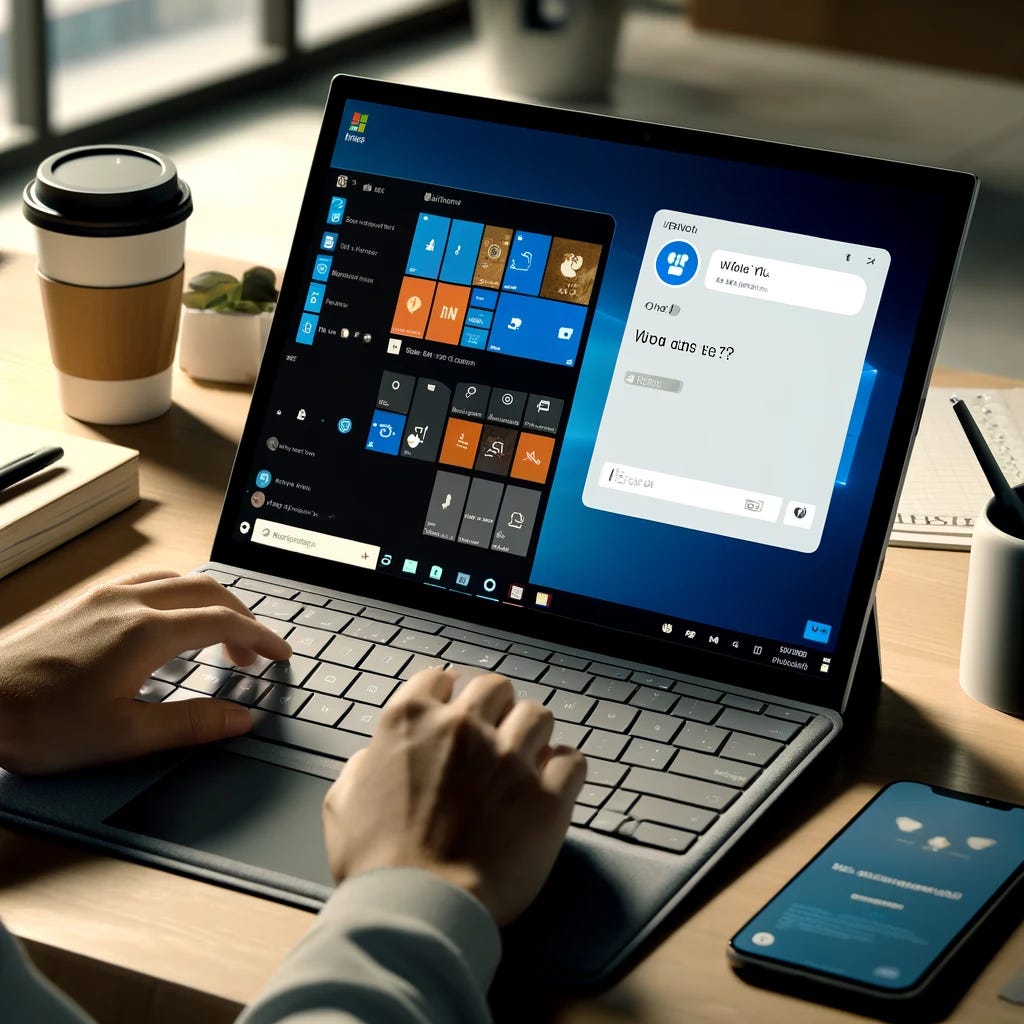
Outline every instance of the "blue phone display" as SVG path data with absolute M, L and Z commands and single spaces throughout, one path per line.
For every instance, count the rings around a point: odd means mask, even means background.
M 1024 809 L 966 798 L 916 783 L 900 782 L 886 788 L 732 939 L 732 948 L 744 959 L 844 979 L 893 994 L 914 988 L 987 904 L 1021 868 L 1024 857 Z

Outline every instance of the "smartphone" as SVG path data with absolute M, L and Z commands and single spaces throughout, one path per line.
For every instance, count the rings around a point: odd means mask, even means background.
M 728 950 L 730 961 L 743 973 L 771 982 L 770 975 L 788 976 L 783 988 L 816 998 L 829 991 L 892 1003 L 924 997 L 940 973 L 1001 906 L 1013 909 L 1008 899 L 1024 875 L 1024 808 L 915 782 L 900 781 L 883 788 L 784 888 L 732 937 Z

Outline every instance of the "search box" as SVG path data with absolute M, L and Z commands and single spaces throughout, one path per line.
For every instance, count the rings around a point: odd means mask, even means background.
M 711 290 L 853 317 L 862 310 L 867 294 L 867 285 L 863 278 L 855 274 L 724 250 L 715 250 L 710 259 L 704 285 Z
M 276 523 L 263 519 L 256 519 L 252 532 L 252 542 L 276 548 L 298 552 L 353 566 L 371 569 L 376 567 L 380 552 L 380 547 L 317 532 Z
M 781 497 L 659 472 L 641 469 L 617 463 L 605 462 L 601 470 L 600 486 L 613 490 L 687 506 L 773 523 L 778 520 L 782 502 Z

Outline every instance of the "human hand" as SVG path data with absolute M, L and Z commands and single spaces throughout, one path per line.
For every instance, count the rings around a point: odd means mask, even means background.
M 325 836 L 331 871 L 337 880 L 372 868 L 410 866 L 432 871 L 477 896 L 502 926 L 528 907 L 548 875 L 569 824 L 573 802 L 585 779 L 585 759 L 577 749 L 549 746 L 553 723 L 550 711 L 533 702 L 515 702 L 512 686 L 506 678 L 491 674 L 476 677 L 452 700 L 453 677 L 436 668 L 418 672 L 401 688 L 382 715 L 371 744 L 352 758 L 328 793 L 324 805 Z
M 128 758 L 172 747 L 208 742 L 246 732 L 252 724 L 247 710 L 226 700 L 200 699 L 160 704 L 132 700 L 149 673 L 183 651 L 223 642 L 236 665 L 250 664 L 258 654 L 278 661 L 291 657 L 290 645 L 257 620 L 238 599 L 209 576 L 156 572 L 136 575 L 100 584 L 49 610 L 0 639 L 0 766 L 21 774 L 52 772 Z

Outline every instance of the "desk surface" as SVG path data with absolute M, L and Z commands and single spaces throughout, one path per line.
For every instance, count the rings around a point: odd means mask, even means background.
M 502 998 L 498 1019 L 570 1022 L 775 1022 L 856 1020 L 856 1016 L 747 986 L 733 975 L 723 954 L 728 937 L 887 780 L 909 777 L 1024 803 L 1023 723 L 989 710 L 960 692 L 956 665 L 968 555 L 964 553 L 890 548 L 877 597 L 885 684 L 874 731 L 850 745 L 798 807 L 787 806 L 774 824 L 724 867 L 677 925 L 622 982 L 603 994 L 580 999 L 530 992 Z M 0 914 L 53 974 L 88 996 L 91 1008 L 108 1020 L 229 1020 L 235 1007 L 251 998 L 312 920 L 307 912 L 0 828 Z M 186 570 L 208 556 L 222 494 L 249 401 L 248 390 L 199 385 L 177 372 L 174 409 L 156 422 L 132 427 L 93 428 L 63 417 L 58 407 L 31 257 L 16 254 L 0 261 L 0 309 L 5 310 L 0 342 L 0 406 L 7 417 L 127 444 L 141 449 L 141 503 L 0 582 L 0 626 L 93 580 L 153 565 Z M 994 957 L 954 1011 L 951 1021 L 1019 1022 L 1022 1011 L 997 999 L 997 992 L 1024 963 L 1024 928 L 1020 928 Z M 993 387 L 998 378 L 939 371 L 936 383 Z M 232 262 L 190 258 L 189 273 L 216 265 L 233 270 Z

